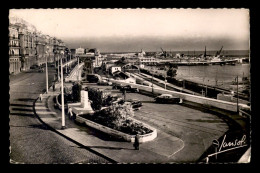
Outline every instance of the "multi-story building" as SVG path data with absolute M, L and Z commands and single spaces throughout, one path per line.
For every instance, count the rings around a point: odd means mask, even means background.
M 40 65 L 46 63 L 46 59 L 49 62 L 56 62 L 61 56 L 60 52 L 65 50 L 65 45 L 63 41 L 59 39 L 54 38 L 47 35 L 44 35 L 37 31 L 35 27 L 22 19 L 16 18 L 10 18 L 9 23 L 10 21 L 9 28 L 9 60 L 10 66 L 9 68 L 10 74 L 14 74 L 18 73 L 23 70 L 28 70 L 31 66 L 35 64 Z
M 81 48 L 77 48 L 75 51 L 76 56 L 77 55 L 81 55 L 85 54 L 85 49 L 80 47 Z
M 159 60 L 157 58 L 153 57 L 138 57 L 138 64 L 141 65 L 141 64 L 148 65 L 154 65 L 158 64 Z
M 9 74 L 15 74 L 20 72 L 21 70 L 20 52 L 19 49 L 20 49 L 19 36 L 19 31 L 18 33 L 19 26 L 14 24 L 10 24 L 9 27 Z
M 46 35 L 46 51 L 47 61 L 50 62 L 54 62 L 54 50 L 53 52 L 54 48 L 54 38 L 49 36 L 50 35 Z
M 22 70 L 27 70 L 33 65 L 36 63 L 35 59 L 36 49 L 35 38 L 36 36 L 35 31 L 36 31 L 35 27 L 31 26 L 28 26 L 24 24 L 19 23 L 19 34 L 20 48 L 21 64 Z
M 38 65 L 40 65 L 46 63 L 46 56 L 47 58 L 46 49 L 46 36 L 41 34 L 42 33 L 37 33 L 36 36 L 36 60 Z

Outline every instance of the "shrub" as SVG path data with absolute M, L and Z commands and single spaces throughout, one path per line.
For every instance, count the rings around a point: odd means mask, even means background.
M 82 84 L 78 82 L 79 83 L 74 83 L 72 87 L 72 97 L 74 102 L 80 102 L 81 96 Z
M 128 118 L 134 115 L 134 113 L 132 109 L 128 105 L 124 105 L 122 106 L 111 106 L 105 109 L 104 109 L 97 111 L 92 115 L 82 116 L 84 117 L 95 122 L 111 128 L 128 134 L 133 135 L 137 134 L 138 133 L 142 135 L 142 134 L 146 134 L 151 132 L 153 131 L 149 129 L 145 127 L 144 127 L 142 123 L 137 123 L 130 119 Z

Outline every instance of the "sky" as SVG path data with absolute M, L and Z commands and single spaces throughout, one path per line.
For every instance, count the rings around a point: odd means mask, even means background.
M 160 51 L 161 46 L 165 50 L 173 51 L 178 50 L 203 50 L 206 45 L 208 50 L 216 50 L 223 46 L 227 50 L 245 50 L 249 49 L 250 26 L 249 23 L 249 10 L 245 9 L 10 9 L 10 17 L 15 16 L 21 18 L 34 25 L 40 31 L 44 34 L 62 39 L 68 47 L 73 48 L 81 47 L 88 48 L 97 48 L 102 52 L 108 52 L 139 51 L 143 49 L 147 51 Z

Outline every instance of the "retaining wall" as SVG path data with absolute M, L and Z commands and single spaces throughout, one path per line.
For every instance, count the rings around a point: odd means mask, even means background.
M 115 80 L 111 79 L 110 81 L 113 83 L 122 84 L 123 86 L 126 85 L 130 85 L 137 88 L 141 91 L 149 92 L 152 93 L 152 91 L 155 95 L 166 94 L 171 94 L 174 96 L 182 98 L 184 100 L 200 104 L 206 107 L 213 107 L 229 111 L 236 112 L 237 112 L 237 104 L 235 103 L 219 100 L 205 97 L 193 95 L 175 91 L 168 90 L 157 88 L 153 88 L 151 87 L 138 84 L 131 84 Z M 240 110 L 241 108 L 245 109 L 250 109 L 250 107 L 244 104 L 239 103 L 241 104 L 238 105 Z
M 118 131 L 102 125 L 86 119 L 82 117 L 78 116 L 76 116 L 76 120 L 77 122 L 86 124 L 88 126 L 98 130 L 115 137 L 119 139 L 122 139 L 126 141 L 131 142 L 133 143 L 135 140 L 135 135 L 131 135 Z M 144 143 L 145 142 L 151 141 L 157 137 L 157 130 L 154 128 L 146 124 L 132 118 L 129 118 L 136 122 L 141 123 L 147 128 L 152 130 L 154 132 L 143 135 L 140 135 L 140 143 Z

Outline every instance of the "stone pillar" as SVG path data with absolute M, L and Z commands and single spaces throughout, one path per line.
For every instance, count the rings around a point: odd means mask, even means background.
M 86 91 L 82 90 L 81 93 L 81 107 L 85 109 L 87 109 L 91 108 L 88 98 L 88 91 Z

